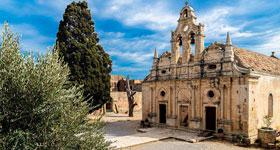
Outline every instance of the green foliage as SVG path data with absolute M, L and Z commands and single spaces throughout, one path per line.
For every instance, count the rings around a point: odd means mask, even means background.
M 75 84 L 84 85 L 84 96 L 91 106 L 97 108 L 101 106 L 107 102 L 111 100 L 110 93 L 110 75 L 112 63 L 108 54 L 104 50 L 101 45 L 98 44 L 99 40 L 94 30 L 94 23 L 93 23 L 90 11 L 88 8 L 87 2 L 74 2 L 67 6 L 64 14 L 63 19 L 60 23 L 59 27 L 59 31 L 57 34 L 57 46 L 59 50 L 60 59 L 61 57 L 68 65 L 71 72 L 70 77 L 70 81 Z
M 88 111 L 87 103 L 83 102 L 83 92 L 80 87 L 72 86 L 68 83 L 69 70 L 67 66 L 60 63 L 58 54 L 55 50 L 54 53 L 48 53 L 44 56 L 39 56 L 35 62 L 31 56 L 27 57 L 21 55 L 18 40 L 9 29 L 7 25 L 5 25 L 2 37 L 0 52 L 0 149 L 14 149 L 18 150 L 25 149 L 101 149 L 99 150 L 107 149 L 108 145 L 103 136 L 103 125 L 98 121 L 89 124 L 87 117 Z

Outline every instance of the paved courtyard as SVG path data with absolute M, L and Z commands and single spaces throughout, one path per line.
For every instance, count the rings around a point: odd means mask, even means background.
M 167 129 L 161 128 L 152 128 L 148 129 L 143 133 L 138 132 L 140 122 L 141 118 L 141 113 L 136 113 L 134 118 L 130 118 L 125 114 L 119 114 L 107 113 L 102 120 L 106 122 L 105 133 L 105 138 L 113 143 L 111 145 L 112 149 L 137 150 L 158 150 L 156 149 L 165 150 L 175 149 L 178 150 L 199 149 L 204 150 L 229 149 L 240 150 L 249 148 L 245 148 L 239 147 L 227 142 L 223 142 L 209 139 L 205 141 L 199 142 L 197 141 L 206 140 L 196 135 L 198 134 L 176 130 Z
M 156 142 L 150 143 L 145 144 L 127 148 L 123 149 L 126 150 L 248 150 L 248 148 L 238 147 L 226 142 L 221 142 L 213 140 L 200 142 L 196 143 L 190 143 L 173 139 L 169 139 L 165 140 Z M 254 149 L 252 148 L 250 148 L 250 150 Z

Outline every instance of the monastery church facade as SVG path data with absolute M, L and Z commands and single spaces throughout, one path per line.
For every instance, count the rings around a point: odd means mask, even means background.
M 142 85 L 142 100 L 143 120 L 147 119 L 155 124 L 164 124 L 171 127 L 192 129 L 218 131 L 229 135 L 236 134 L 242 134 L 251 139 L 257 138 L 257 130 L 264 126 L 263 118 L 268 115 L 273 117 L 273 128 L 280 129 L 280 61 L 277 57 L 272 57 L 233 46 L 228 32 L 225 44 L 215 42 L 205 49 L 204 44 L 204 25 L 196 22 L 196 17 L 193 8 L 187 5 L 181 10 L 176 30 L 171 32 L 171 52 L 166 52 L 159 56 L 155 49 L 153 64 L 149 74 L 145 79 Z M 194 52 L 192 55 L 192 48 Z

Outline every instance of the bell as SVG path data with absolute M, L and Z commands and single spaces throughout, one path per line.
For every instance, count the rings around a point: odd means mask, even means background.
M 195 39 L 193 37 L 191 40 L 191 44 L 195 44 Z
M 183 44 L 182 40 L 179 41 L 179 46 L 182 46 Z

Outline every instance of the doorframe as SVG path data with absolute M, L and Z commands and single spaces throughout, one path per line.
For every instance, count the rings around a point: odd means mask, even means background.
M 216 128 L 215 133 L 217 130 L 218 126 L 217 122 L 218 118 L 218 113 L 217 115 L 218 111 L 218 106 L 216 105 L 211 105 L 207 104 L 203 106 L 204 112 L 203 117 L 202 121 L 203 119 L 203 129 L 206 130 L 207 130 L 206 127 L 206 107 L 214 107 L 216 112 L 215 111 L 216 115 L 216 122 L 215 120 L 216 126 L 215 124 Z
M 167 119 L 168 107 L 168 103 L 166 102 L 159 102 L 158 105 L 157 109 L 158 113 L 157 117 L 158 116 L 157 118 L 159 119 L 157 119 L 159 124 L 161 124 L 160 121 L 160 105 L 165 105 L 166 109 L 166 125 L 167 123 Z
M 188 108 L 189 123 L 190 123 L 191 113 L 190 109 L 191 111 L 190 104 L 178 104 L 177 115 L 178 116 L 177 119 L 177 123 L 178 127 L 182 127 L 187 128 L 183 126 L 181 126 L 181 116 L 180 115 L 182 105 L 183 106 L 187 106 Z

